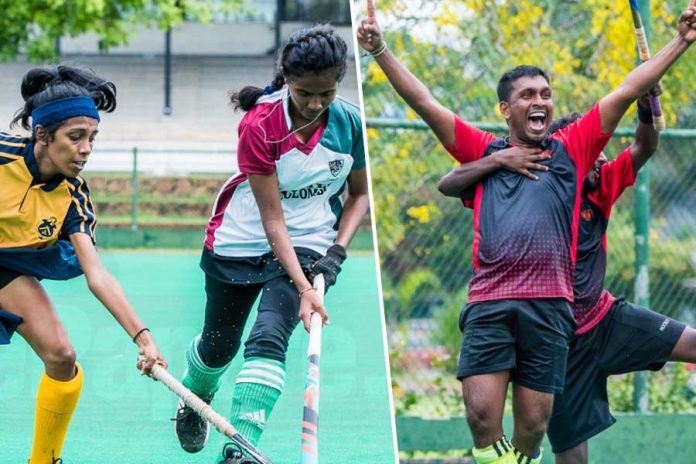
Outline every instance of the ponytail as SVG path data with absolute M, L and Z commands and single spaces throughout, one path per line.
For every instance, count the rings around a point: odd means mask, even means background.
M 283 75 L 279 73 L 275 77 L 271 84 L 264 89 L 254 86 L 246 86 L 241 91 L 231 93 L 230 96 L 231 103 L 235 111 L 241 109 L 245 112 L 248 111 L 255 106 L 259 98 L 264 95 L 270 94 L 281 89 L 285 82 Z

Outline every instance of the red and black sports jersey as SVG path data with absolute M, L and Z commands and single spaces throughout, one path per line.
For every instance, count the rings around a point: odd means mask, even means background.
M 635 183 L 633 164 L 629 147 L 614 160 L 603 165 L 600 172 L 599 188 L 589 193 L 583 192 L 578 229 L 578 241 L 574 283 L 575 301 L 571 305 L 577 325 L 577 334 L 586 333 L 598 324 L 610 309 L 616 299 L 603 287 L 606 271 L 606 232 L 613 205 L 627 187 Z
M 539 172 L 539 180 L 534 181 L 520 174 L 499 170 L 488 176 L 477 185 L 473 206 L 474 211 L 473 274 L 469 288 L 469 302 L 507 299 L 558 298 L 573 300 L 573 272 L 577 239 L 577 225 L 583 179 L 611 136 L 602 132 L 598 105 L 595 105 L 586 115 L 542 141 L 540 147 L 551 154 L 551 159 L 540 162 L 549 167 L 548 172 Z M 510 146 L 507 138 L 497 139 L 492 134 L 476 129 L 455 117 L 455 147 L 445 147 L 461 163 L 471 162 Z

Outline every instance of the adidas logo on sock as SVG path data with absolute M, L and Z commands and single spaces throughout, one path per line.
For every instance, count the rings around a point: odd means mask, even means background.
M 242 414 L 240 414 L 239 419 L 250 423 L 263 430 L 265 426 L 266 421 L 265 414 L 265 410 L 258 410 Z

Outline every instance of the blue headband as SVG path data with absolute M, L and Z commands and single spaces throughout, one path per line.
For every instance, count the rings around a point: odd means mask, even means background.
M 34 109 L 31 114 L 32 120 L 32 131 L 38 125 L 45 127 L 58 123 L 73 117 L 86 116 L 100 121 L 99 113 L 92 98 L 85 96 L 74 96 L 55 100 L 42 105 Z

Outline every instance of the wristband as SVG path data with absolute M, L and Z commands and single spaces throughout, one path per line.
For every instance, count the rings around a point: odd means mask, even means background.
M 303 295 L 304 294 L 310 291 L 316 291 L 316 288 L 312 287 L 310 287 L 308 288 L 303 290 L 299 292 L 299 297 L 301 298 Z
M 377 49 L 370 52 L 369 52 L 371 56 L 376 58 L 385 52 L 387 48 L 387 46 L 386 42 L 383 41 L 382 46 L 381 46 Z
M 132 337 L 133 342 L 136 343 L 137 338 L 145 331 L 150 332 L 150 329 L 146 327 L 145 327 L 141 329 Z
M 652 112 L 650 108 L 646 108 L 638 102 L 637 105 L 637 113 L 639 121 L 644 124 L 653 124 L 653 116 Z

